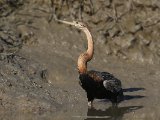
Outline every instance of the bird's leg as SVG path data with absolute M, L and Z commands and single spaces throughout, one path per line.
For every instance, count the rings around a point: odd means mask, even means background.
M 117 108 L 118 107 L 118 103 L 117 102 L 113 102 L 115 103 L 112 103 L 112 107 Z
M 88 103 L 88 107 L 91 107 L 89 108 L 93 107 L 93 102 L 94 98 L 91 94 L 87 93 Z
M 93 106 L 93 101 L 88 101 L 88 107 L 92 108 Z

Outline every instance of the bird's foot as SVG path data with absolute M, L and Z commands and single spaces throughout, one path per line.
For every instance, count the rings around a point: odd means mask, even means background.
M 112 103 L 112 107 L 117 108 L 118 107 L 118 103 Z
M 89 101 L 88 103 L 88 107 L 91 108 L 93 107 L 92 101 Z

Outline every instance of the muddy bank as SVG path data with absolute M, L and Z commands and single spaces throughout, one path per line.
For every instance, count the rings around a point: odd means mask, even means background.
M 160 118 L 159 114 L 160 110 L 158 106 L 160 101 L 159 92 L 159 81 L 160 75 L 159 60 L 159 39 L 160 35 L 158 31 L 160 26 L 159 21 L 159 0 L 152 1 L 124 0 L 120 2 L 114 1 L 89 1 L 81 2 L 77 0 L 63 1 L 57 1 L 35 0 L 31 1 L 23 0 L 18 0 L 14 2 L 2 0 L 0 2 L 0 89 L 0 109 L 1 119 L 61 119 L 74 119 L 91 119 L 98 116 L 107 119 L 142 119 L 147 120 Z M 96 100 L 94 103 L 95 109 L 88 109 L 87 104 L 87 99 L 85 93 L 78 84 L 78 75 L 76 65 L 77 59 L 79 54 L 87 48 L 86 39 L 83 33 L 77 30 L 73 27 L 67 26 L 57 23 L 53 19 L 53 13 L 60 19 L 74 20 L 75 19 L 82 20 L 88 24 L 92 32 L 95 44 L 95 54 L 93 59 L 89 64 L 87 68 L 102 71 L 107 71 L 112 73 L 117 77 L 122 80 L 123 87 L 125 92 L 125 100 L 120 104 L 118 108 L 112 108 L 110 101 L 102 101 Z
M 157 0 L 153 1 L 149 0 L 141 0 L 143 1 L 135 0 L 126 0 L 118 1 L 114 0 L 88 1 L 83 1 L 73 0 L 67 1 L 54 1 L 52 5 L 54 14 L 56 14 L 59 19 L 63 19 L 72 20 L 77 19 L 86 22 L 94 34 L 94 40 L 97 47 L 99 46 L 101 50 L 105 52 L 107 56 L 115 56 L 124 59 L 153 63 L 158 62 L 159 64 L 159 57 L 160 52 L 159 39 L 160 35 L 158 31 L 159 31 L 160 27 L 159 21 L 160 9 L 160 2 Z
M 0 72 L 0 77 L 1 81 L 0 86 L 0 100 L 1 108 L 0 106 L 1 115 L 1 119 L 17 119 L 28 117 L 26 116 L 30 113 L 34 114 L 36 116 L 40 115 L 43 117 L 44 112 L 46 115 L 49 111 L 54 113 L 58 110 L 57 107 L 61 105 L 55 101 L 53 97 L 53 93 L 56 93 L 56 88 L 52 87 L 49 86 L 45 78 L 46 71 L 43 67 L 42 69 L 39 64 L 30 61 L 24 58 L 14 55 L 16 56 L 11 56 L 5 60 L 4 61 L 0 61 L 0 67 L 1 65 Z

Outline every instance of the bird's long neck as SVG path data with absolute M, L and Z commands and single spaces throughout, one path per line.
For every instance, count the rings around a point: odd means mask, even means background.
M 88 47 L 87 51 L 81 54 L 80 55 L 78 59 L 78 70 L 80 74 L 83 74 L 87 72 L 87 62 L 91 60 L 93 56 L 94 50 L 94 46 L 92 38 L 90 31 L 86 28 L 84 29 L 83 30 L 86 35 L 88 42 Z

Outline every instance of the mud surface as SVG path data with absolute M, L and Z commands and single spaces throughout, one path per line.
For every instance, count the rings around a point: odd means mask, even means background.
M 8 120 L 12 119 L 21 120 L 28 120 L 32 119 L 37 120 L 84 120 L 98 119 L 117 120 L 160 120 L 160 107 L 159 109 L 160 99 L 159 93 L 160 75 L 160 58 L 159 54 L 160 50 L 159 42 L 160 34 L 159 32 L 160 26 L 159 22 L 160 4 L 159 0 L 121 0 L 121 2 L 105 0 L 95 1 L 89 0 L 84 2 L 68 0 L 57 1 L 37 0 L 30 1 L 24 0 L 17 0 L 13 2 L 9 0 L 0 0 L 0 119 Z M 119 104 L 118 108 L 111 107 L 111 103 L 106 100 L 94 100 L 94 108 L 88 109 L 86 95 L 82 88 L 78 85 L 78 74 L 76 66 L 77 59 L 79 54 L 87 48 L 85 35 L 73 27 L 71 27 L 57 23 L 53 20 L 53 12 L 58 18 L 70 20 L 76 19 L 83 20 L 90 27 L 95 43 L 95 54 L 93 60 L 88 64 L 88 68 L 100 71 L 106 71 L 113 74 L 122 81 L 125 96 L 125 100 Z

